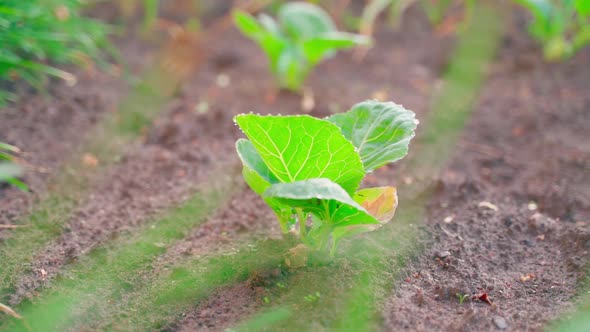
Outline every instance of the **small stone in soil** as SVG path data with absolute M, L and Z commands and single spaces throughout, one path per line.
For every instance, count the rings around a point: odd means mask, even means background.
M 451 256 L 451 255 L 450 251 L 440 251 L 436 253 L 436 256 L 439 258 L 443 259 L 447 257 Z
M 507 322 L 506 322 L 505 318 L 504 318 L 500 316 L 494 316 L 492 319 L 492 320 L 494 324 L 498 329 L 503 330 L 507 328 L 508 326 Z

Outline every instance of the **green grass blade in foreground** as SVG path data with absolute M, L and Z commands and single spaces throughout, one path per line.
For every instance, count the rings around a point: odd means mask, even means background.
M 125 296 L 128 301 L 117 303 L 115 308 L 109 308 L 103 313 L 95 317 L 89 316 L 85 317 L 85 321 L 100 322 L 100 326 L 92 326 L 99 330 L 109 326 L 117 326 L 123 329 L 146 330 L 157 330 L 169 328 L 176 321 L 181 318 L 181 314 L 188 309 L 197 305 L 203 300 L 210 296 L 218 289 L 248 280 L 257 271 L 263 272 L 279 268 L 284 260 L 284 252 L 289 248 L 294 246 L 296 242 L 294 238 L 289 240 L 264 240 L 236 251 L 208 258 L 192 258 L 174 265 L 168 272 L 150 280 L 144 282 L 145 287 L 139 288 Z
M 23 331 L 30 329 L 35 331 L 48 330 L 64 330 L 81 314 L 85 314 L 87 310 L 95 311 L 100 305 L 113 306 L 112 300 L 131 288 L 139 287 L 132 282 L 139 277 L 141 272 L 149 273 L 151 264 L 155 257 L 165 252 L 166 248 L 187 235 L 190 230 L 204 221 L 209 213 L 229 196 L 233 187 L 233 177 L 212 175 L 213 183 L 203 184 L 203 191 L 195 194 L 193 198 L 160 219 L 150 223 L 140 232 L 127 238 L 116 241 L 105 247 L 94 251 L 86 257 L 81 258 L 79 262 L 71 266 L 43 293 L 32 303 L 24 303 L 15 309 L 23 316 L 23 321 L 9 320 L 0 326 L 0 330 Z M 213 284 L 227 275 L 231 277 L 232 273 L 225 271 L 239 264 L 227 266 L 222 264 L 214 278 L 205 280 Z M 149 299 L 149 301 L 169 293 L 175 288 L 172 283 L 166 285 L 168 289 Z M 189 289 L 189 285 L 183 284 Z
M 484 82 L 488 65 L 494 57 L 502 35 L 502 25 L 499 10 L 479 3 L 473 10 L 478 20 L 471 20 L 459 36 L 460 40 L 453 54 L 443 78 L 442 88 L 436 95 L 431 104 L 431 111 L 425 120 L 426 124 L 416 142 L 421 148 L 420 154 L 408 161 L 410 170 L 417 166 L 419 171 L 430 175 L 438 173 L 448 161 L 448 157 L 453 153 L 457 139 L 461 134 L 476 101 L 480 87 Z
M 590 327 L 590 267 L 589 265 L 584 279 L 580 282 L 578 294 L 574 299 L 576 299 L 580 301 L 577 308 L 575 308 L 573 312 L 567 312 L 561 315 L 559 319 L 550 324 L 546 330 L 552 332 L 587 332 Z
M 29 263 L 38 251 L 63 232 L 63 228 L 78 201 L 87 194 L 94 181 L 111 165 L 123 155 L 128 145 L 141 134 L 143 128 L 158 114 L 172 94 L 172 88 L 178 83 L 178 79 L 162 69 L 156 67 L 149 70 L 140 84 L 136 86 L 121 104 L 116 114 L 109 114 L 80 148 L 79 153 L 66 162 L 60 173 L 51 181 L 50 189 L 34 207 L 32 213 L 24 218 L 20 223 L 29 225 L 11 231 L 11 237 L 0 245 L 0 261 L 2 265 L 0 272 L 0 301 L 5 300 L 18 277 L 24 273 L 28 273 Z M 101 163 L 95 168 L 85 166 L 81 159 L 82 153 L 89 153 L 95 156 Z
M 274 269 L 280 268 L 284 260 L 284 253 L 296 244 L 295 238 L 290 240 L 273 240 L 261 241 L 234 252 L 203 259 L 188 259 L 171 267 L 169 272 L 143 282 L 143 286 L 134 285 L 134 290 L 125 295 L 125 302 L 104 301 L 105 308 L 94 309 L 84 318 L 84 322 L 100 322 L 98 327 L 93 324 L 92 328 L 100 329 L 110 326 L 115 326 L 130 329 L 151 330 L 169 327 L 171 323 L 180 318 L 181 313 L 196 305 L 209 296 L 217 289 L 240 282 L 244 282 L 258 271 L 262 273 Z M 333 269 L 313 267 L 309 270 L 320 271 L 308 280 L 292 278 L 290 283 L 301 285 L 305 284 L 305 291 L 322 292 L 322 297 L 329 296 L 323 289 L 333 290 Z M 285 319 L 288 315 L 269 315 L 273 317 L 268 323 L 275 323 Z M 340 260 L 338 266 L 345 271 L 348 260 Z M 302 292 L 299 301 L 304 302 L 304 296 L 309 293 Z M 348 277 L 353 275 L 351 270 L 344 274 Z
M 268 287 L 266 295 L 272 306 L 269 312 L 273 312 L 273 308 L 280 310 L 289 309 L 291 315 L 274 320 L 267 326 L 257 330 L 264 331 L 282 330 L 291 331 L 333 330 L 354 331 L 366 331 L 378 328 L 379 318 L 375 306 L 376 294 L 387 295 L 389 288 L 399 274 L 409 256 L 419 249 L 414 241 L 418 234 L 418 230 L 412 223 L 417 220 L 413 217 L 421 210 L 419 205 L 414 205 L 415 211 L 411 211 L 407 208 L 400 210 L 396 220 L 392 222 L 396 226 L 384 225 L 380 231 L 343 243 L 342 248 L 334 261 L 327 265 L 320 262 L 299 270 L 281 281 L 283 287 Z M 255 316 L 237 326 L 247 324 Z M 298 317 L 307 317 L 299 320 Z
M 412 225 L 422 219 L 430 195 L 428 184 L 419 184 L 409 188 L 400 188 L 400 206 L 397 217 L 378 232 L 349 243 L 338 256 L 345 257 L 346 263 L 320 268 L 309 268 L 296 273 L 289 281 L 286 287 L 287 291 L 277 291 L 276 298 L 271 297 L 270 301 L 281 307 L 287 306 L 293 310 L 293 318 L 275 323 L 270 329 L 299 330 L 317 329 L 319 324 L 324 327 L 355 331 L 376 330 L 379 326 L 379 305 L 388 294 L 396 281 L 399 270 L 408 256 L 418 254 L 414 239 L 418 235 Z M 430 115 L 424 122 L 425 128 L 417 150 L 407 162 L 411 165 L 428 165 L 418 170 L 423 175 L 435 175 L 445 166 L 452 154 L 456 141 L 469 117 L 480 86 L 486 77 L 486 67 L 493 58 L 501 37 L 502 21 L 497 10 L 480 5 L 475 9 L 478 20 L 472 20 L 469 27 L 463 31 L 447 72 L 444 77 L 442 89 L 434 98 Z M 319 291 L 321 296 L 315 305 L 301 305 L 305 294 Z M 298 317 L 307 317 L 303 321 Z
M 271 326 L 279 322 L 286 320 L 292 316 L 292 312 L 287 308 L 283 307 L 263 312 L 256 315 L 238 326 L 231 329 L 230 331 L 239 332 L 258 331 L 266 327 Z
M 587 296 L 584 302 L 579 306 L 575 312 L 568 317 L 563 318 L 548 328 L 547 331 L 556 332 L 587 332 L 590 327 L 590 296 Z

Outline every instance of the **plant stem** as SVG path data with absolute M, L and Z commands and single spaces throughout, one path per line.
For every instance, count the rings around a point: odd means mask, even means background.
M 330 257 L 334 257 L 335 251 L 336 251 L 337 243 L 335 240 L 333 240 L 330 251 L 329 253 Z
M 157 19 L 159 1 L 157 0 L 146 0 L 144 6 L 144 12 L 145 10 L 143 26 L 145 32 L 148 34 L 153 27 Z
M 297 213 L 299 225 L 299 230 L 300 236 L 303 242 L 306 242 L 307 236 L 306 224 L 307 220 L 307 215 L 301 208 L 297 208 Z

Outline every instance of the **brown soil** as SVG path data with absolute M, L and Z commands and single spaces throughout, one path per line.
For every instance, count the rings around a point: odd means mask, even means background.
M 210 166 L 221 167 L 231 159 L 236 159 L 233 155 L 233 141 L 236 134 L 229 134 L 226 139 L 220 139 L 219 133 L 230 133 L 235 130 L 230 118 L 220 119 L 223 114 L 219 112 L 197 114 L 193 108 L 186 108 L 182 101 L 172 101 L 168 108 L 155 122 L 152 129 L 138 143 L 131 147 L 119 163 L 108 170 L 91 194 L 82 201 L 71 217 L 65 228 L 64 234 L 49 245 L 36 258 L 32 265 L 31 273 L 22 277 L 10 302 L 17 303 L 24 297 L 30 297 L 38 287 L 51 281 L 64 265 L 122 232 L 128 232 L 159 212 L 164 211 L 188 198 L 210 173 Z M 204 79 L 199 81 L 198 91 L 205 91 L 213 84 L 211 78 L 204 75 Z M 225 128 L 219 127 L 218 122 L 226 124 Z
M 45 95 L 34 92 L 20 97 L 20 101 L 0 109 L 0 141 L 15 145 L 23 151 L 19 156 L 27 167 L 27 171 L 23 179 L 34 194 L 28 194 L 7 186 L 0 187 L 0 224 L 13 224 L 25 213 L 41 193 L 45 192 L 49 180 L 64 162 L 78 147 L 85 138 L 85 133 L 96 124 L 105 113 L 115 111 L 119 100 L 126 94 L 128 87 L 120 75 L 94 69 L 74 71 L 78 81 L 75 87 L 69 87 L 62 81 L 54 80 L 49 84 Z M 128 59 L 128 67 L 135 75 L 149 57 L 139 55 L 146 53 L 146 46 L 135 42 L 120 43 L 119 49 L 123 58 Z M 0 230 L 0 240 L 8 235 L 9 231 Z M 117 72 L 121 69 L 113 66 L 112 70 Z
M 174 330 L 181 331 L 205 331 L 212 330 L 221 331 L 231 327 L 238 323 L 241 318 L 255 314 L 261 308 L 260 301 L 262 295 L 256 287 L 251 287 L 247 282 L 227 289 L 217 294 L 215 294 L 202 304 L 200 306 L 200 310 L 188 312 L 183 318 L 179 325 L 174 327 Z
M 442 177 L 426 223 L 430 239 L 425 254 L 412 264 L 383 312 L 387 328 L 391 330 L 433 331 L 474 331 L 502 329 L 513 331 L 537 331 L 569 307 L 578 282 L 589 259 L 590 241 L 590 179 L 587 174 L 590 164 L 590 150 L 584 143 L 590 128 L 588 83 L 590 79 L 590 52 L 583 52 L 567 63 L 547 64 L 542 61 L 539 50 L 519 31 L 515 31 L 505 39 L 500 56 L 468 126 L 454 160 Z M 475 298 L 484 293 L 492 300 L 492 305 Z M 496 211 L 481 203 L 489 202 L 498 207 Z M 461 305 L 457 294 L 468 295 Z

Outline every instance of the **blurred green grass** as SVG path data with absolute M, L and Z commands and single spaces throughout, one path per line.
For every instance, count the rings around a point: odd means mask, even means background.
M 0 184 L 5 182 L 10 184 L 24 191 L 28 191 L 28 187 L 24 183 L 17 179 L 17 177 L 21 176 L 23 172 L 22 168 L 14 162 L 15 158 L 13 154 L 17 153 L 20 151 L 17 147 L 1 142 L 0 143 Z
M 58 65 L 70 65 L 85 66 L 99 60 L 101 55 L 107 50 L 113 50 L 107 38 L 110 30 L 107 25 L 98 21 L 84 17 L 80 13 L 86 2 L 79 0 L 3 0 L 0 4 L 0 69 L 0 106 L 10 100 L 14 100 L 18 97 L 14 92 L 15 83 L 24 81 L 35 88 L 42 91 L 49 76 L 55 77 L 65 80 L 67 84 L 72 85 L 76 84 L 76 77 L 70 73 L 57 68 Z
M 577 307 L 573 308 L 572 311 L 561 314 L 559 318 L 551 324 L 549 326 L 546 330 L 553 332 L 585 332 L 590 331 L 590 265 L 589 265 L 585 276 L 581 281 L 578 288 L 578 293 L 574 298 L 575 303 L 577 303 Z

